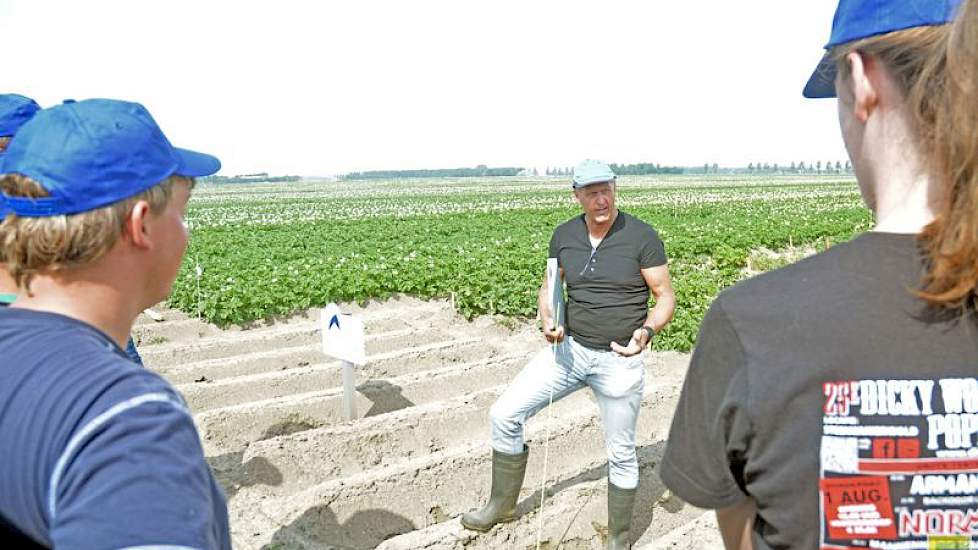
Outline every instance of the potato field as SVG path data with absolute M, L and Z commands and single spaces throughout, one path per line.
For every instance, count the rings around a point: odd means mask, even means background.
M 188 211 L 193 233 L 186 260 L 168 304 L 160 306 L 161 322 L 142 315 L 133 331 L 146 364 L 176 385 L 193 410 L 209 461 L 228 498 L 236 549 L 382 548 L 387 549 L 537 548 L 601 549 L 606 529 L 604 446 L 598 409 L 587 389 L 572 395 L 528 423 L 530 457 L 517 520 L 481 535 L 462 529 L 458 517 L 485 502 L 489 487 L 488 408 L 530 357 L 547 346 L 535 323 L 536 291 L 543 276 L 552 228 L 580 212 L 567 182 L 552 178 L 502 178 L 317 182 L 258 185 L 198 185 Z M 664 240 L 678 300 L 676 318 L 645 354 L 646 384 L 638 430 L 641 483 L 632 525 L 636 549 L 707 549 L 720 544 L 712 514 L 690 506 L 664 490 L 657 471 L 701 316 L 719 291 L 751 273 L 777 266 L 778 258 L 799 249 L 822 250 L 871 225 L 854 181 L 844 176 L 623 177 L 619 180 L 618 207 L 652 224 Z M 320 352 L 318 308 L 331 301 L 364 319 L 368 364 L 357 370 L 356 419 L 349 423 L 341 417 L 341 365 Z M 540 514 L 541 486 L 546 497 Z M 544 446 L 548 457 L 544 481 Z

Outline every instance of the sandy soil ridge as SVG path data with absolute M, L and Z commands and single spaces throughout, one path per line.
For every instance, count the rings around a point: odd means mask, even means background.
M 324 356 L 319 349 L 318 319 L 315 311 L 245 329 L 221 330 L 175 311 L 158 308 L 162 322 L 142 315 L 133 330 L 146 364 L 176 385 L 193 409 L 209 461 L 228 496 L 236 549 L 382 548 L 388 550 L 486 548 L 535 548 L 540 524 L 542 548 L 601 548 L 606 530 L 606 466 L 598 408 L 587 389 L 572 395 L 531 421 L 527 429 L 531 454 L 517 520 L 481 535 L 462 529 L 457 517 L 485 501 L 489 483 L 488 408 L 533 354 L 547 346 L 537 330 L 527 323 L 509 329 L 487 317 L 469 322 L 457 316 L 447 302 L 400 297 L 363 306 L 346 304 L 341 308 L 364 318 L 369 364 L 357 372 L 357 420 L 342 421 L 340 364 Z M 657 469 L 689 357 L 678 353 L 646 354 L 646 388 L 638 427 L 642 482 L 632 526 L 636 548 L 689 550 L 719 547 L 713 516 L 672 497 L 658 479 Z M 547 496 L 541 523 L 538 511 L 543 461 L 543 437 L 550 430 Z

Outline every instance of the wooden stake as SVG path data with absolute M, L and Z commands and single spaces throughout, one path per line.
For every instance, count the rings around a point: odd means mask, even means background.
M 343 416 L 346 421 L 352 421 L 356 415 L 356 409 L 354 399 L 356 390 L 353 364 L 344 360 L 342 363 L 342 379 L 344 388 L 343 409 Z

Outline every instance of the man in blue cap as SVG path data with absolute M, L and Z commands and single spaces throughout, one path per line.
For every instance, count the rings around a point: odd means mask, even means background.
M 136 316 L 169 294 L 190 235 L 183 221 L 194 178 L 218 172 L 221 163 L 212 156 L 173 147 L 141 104 L 99 99 L 68 103 L 38 112 L 18 133 L 5 152 L 0 187 L 8 213 L 0 228 L 5 237 L 2 246 L 7 266 L 21 291 L 15 304 L 0 310 L 0 339 L 4 348 L 0 371 L 0 448 L 4 452 L 0 475 L 0 531 L 16 531 L 38 548 L 165 548 L 230 549 L 230 539 L 225 499 L 207 464 L 191 416 L 181 396 L 161 377 L 132 363 L 122 351 Z
M 642 351 L 651 345 L 653 336 L 671 321 L 675 307 L 675 295 L 671 285 L 663 243 L 650 225 L 616 208 L 616 176 L 606 163 L 587 159 L 574 167 L 573 193 L 584 212 L 556 228 L 550 241 L 549 256 L 556 259 L 567 288 L 566 312 L 552 312 L 549 284 L 545 277 L 538 294 L 538 306 L 546 339 L 555 346 L 541 351 L 509 386 L 491 408 L 492 483 L 489 502 L 483 509 L 463 515 L 461 523 L 469 529 L 487 531 L 497 523 L 513 520 L 529 454 L 523 436 L 525 422 L 547 405 L 589 385 L 600 407 L 608 459 L 608 550 L 630 548 L 630 525 L 639 479 L 635 429 L 645 387 Z M 555 321 L 555 316 L 566 313 L 566 328 Z M 654 307 L 649 308 L 649 292 L 655 297 Z
M 0 94 L 0 158 L 19 128 L 33 117 L 41 109 L 34 100 L 18 94 Z M 8 306 L 17 299 L 18 287 L 3 265 L 3 257 L 0 253 L 0 307 Z M 132 338 L 130 336 L 125 350 L 128 356 L 139 365 L 144 364 Z M 0 219 L 5 215 L 5 208 L 0 201 Z

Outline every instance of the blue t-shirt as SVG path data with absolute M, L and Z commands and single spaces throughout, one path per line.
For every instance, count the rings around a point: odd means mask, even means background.
M 131 336 L 130 335 L 125 352 L 128 357 L 140 366 L 144 366 L 140 355 Z M 10 294 L 0 293 L 0 307 L 5 307 L 10 305 L 16 300 L 17 296 L 16 294 Z
M 40 545 L 54 548 L 97 549 L 163 546 L 168 548 L 231 549 L 225 498 L 204 459 L 201 444 L 191 416 L 179 394 L 157 374 L 134 365 L 114 342 L 94 327 L 62 315 L 11 308 L 0 308 L 0 340 L 4 352 L 0 358 L 0 533 L 19 531 Z

